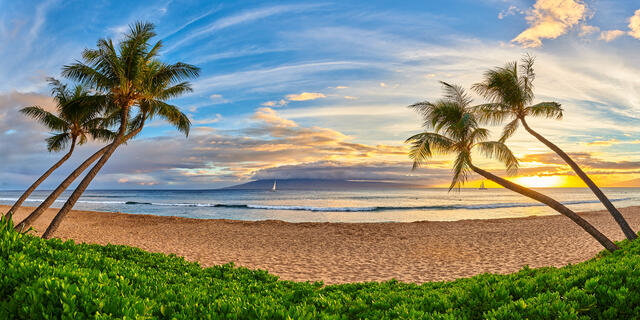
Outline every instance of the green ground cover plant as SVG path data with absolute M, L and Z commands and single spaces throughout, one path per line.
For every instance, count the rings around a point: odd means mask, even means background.
M 44 240 L 34 236 L 14 231 L 12 224 L 3 218 L 0 233 L 0 319 L 228 319 L 525 319 L 634 319 L 640 316 L 640 243 L 619 242 L 621 249 L 611 253 L 605 251 L 589 261 L 560 268 L 524 268 L 516 273 L 505 275 L 485 274 L 449 282 L 432 282 L 419 285 L 395 281 L 328 285 L 318 283 L 283 281 L 265 271 L 235 267 L 231 264 L 206 268 L 173 255 L 151 253 L 129 246 L 78 244 L 57 239 Z

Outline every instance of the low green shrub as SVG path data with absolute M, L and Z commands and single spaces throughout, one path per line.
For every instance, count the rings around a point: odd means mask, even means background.
M 235 267 L 231 264 L 206 268 L 173 255 L 150 253 L 128 246 L 76 244 L 72 241 L 46 240 L 13 231 L 13 227 L 4 220 L 0 230 L 0 319 L 109 319 L 113 318 L 140 319 L 392 319 L 400 318 L 417 319 L 631 319 L 640 317 L 640 241 L 619 243 L 623 248 L 613 253 L 603 253 L 586 262 L 561 268 L 524 268 L 517 273 L 506 275 L 485 274 L 449 282 L 433 282 L 420 285 L 391 281 L 379 283 L 357 283 L 325 286 L 321 283 L 282 281 L 265 271 Z

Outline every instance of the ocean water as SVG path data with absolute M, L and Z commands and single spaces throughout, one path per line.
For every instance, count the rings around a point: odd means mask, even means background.
M 210 219 L 263 220 L 272 219 L 294 222 L 408 222 L 425 220 L 436 221 L 450 221 L 468 219 L 489 219 L 549 215 L 557 213 L 536 202 L 505 189 L 463 189 L 459 192 L 449 192 L 445 189 L 414 189 L 331 191 L 324 190 L 308 191 L 280 190 L 276 192 L 257 190 L 88 190 L 80 199 L 74 209 Z M 588 189 L 577 188 L 536 189 L 558 200 L 577 212 L 605 209 Z M 617 207 L 640 205 L 640 188 L 607 188 L 603 190 Z M 21 191 L 0 191 L 0 204 L 11 205 L 20 195 Z M 25 202 L 24 206 L 37 206 L 49 193 L 45 191 L 37 191 Z M 52 207 L 60 207 L 70 192 L 66 192 Z

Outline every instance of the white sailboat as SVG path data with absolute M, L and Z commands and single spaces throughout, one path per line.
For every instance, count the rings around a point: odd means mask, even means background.
M 485 186 L 484 181 L 482 181 L 480 186 L 479 190 L 487 190 L 487 188 Z
M 272 192 L 276 192 L 276 180 L 274 180 L 273 186 L 271 190 Z

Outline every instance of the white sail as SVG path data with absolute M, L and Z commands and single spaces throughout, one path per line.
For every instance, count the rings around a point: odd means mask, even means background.
M 484 181 L 482 181 L 480 186 L 479 190 L 485 190 L 486 189 L 485 186 Z
M 276 180 L 274 180 L 273 187 L 272 186 L 272 191 L 275 192 L 276 190 Z

